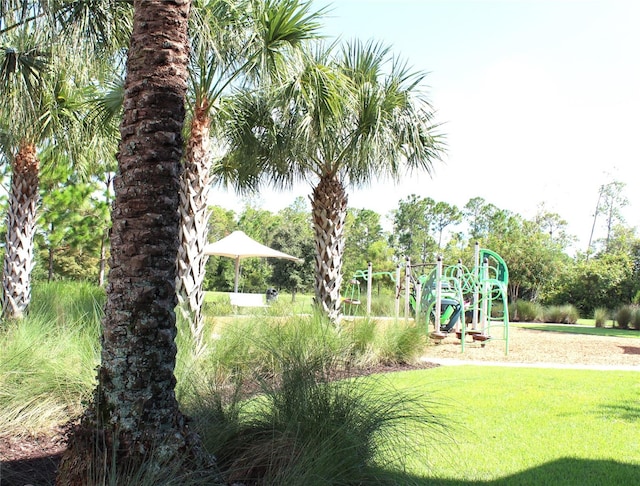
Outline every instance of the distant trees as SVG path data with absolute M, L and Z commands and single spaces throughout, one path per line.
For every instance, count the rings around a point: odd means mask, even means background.
M 421 263 L 434 260 L 437 247 L 436 241 L 431 233 L 432 227 L 434 200 L 430 198 L 422 198 L 413 194 L 403 200 L 399 201 L 397 210 L 393 212 L 393 232 L 394 238 L 393 245 L 396 251 L 396 258 L 410 257 L 413 263 Z

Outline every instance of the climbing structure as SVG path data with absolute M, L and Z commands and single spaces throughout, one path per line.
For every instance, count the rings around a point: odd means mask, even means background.
M 505 340 L 505 353 L 508 352 L 509 325 L 507 296 L 508 270 L 506 263 L 497 253 L 487 249 L 481 249 L 476 242 L 474 257 L 474 266 L 471 271 L 460 263 L 444 267 L 440 257 L 436 266 L 429 274 L 418 278 L 415 293 L 416 319 L 424 319 L 429 336 L 437 342 L 445 338 L 448 332 L 455 330 L 464 350 L 467 335 L 471 336 L 474 341 L 481 342 L 482 346 L 489 340 Z

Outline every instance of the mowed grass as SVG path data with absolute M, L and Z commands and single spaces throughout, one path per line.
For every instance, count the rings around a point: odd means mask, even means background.
M 640 416 L 640 376 L 637 372 L 572 370 L 471 366 L 460 366 L 399 373 L 392 375 L 390 383 L 396 390 L 422 390 L 429 404 L 435 397 L 440 405 L 439 413 L 450 425 L 453 442 L 434 445 L 411 458 L 410 468 L 418 484 L 599 485 L 636 484 L 640 475 L 640 441 L 637 433 Z
M 596 327 L 592 324 L 579 324 L 575 325 L 559 324 L 535 323 L 512 323 L 511 325 L 534 330 L 579 334 L 631 338 L 640 339 L 640 331 L 610 327 L 604 327 L 600 328 Z

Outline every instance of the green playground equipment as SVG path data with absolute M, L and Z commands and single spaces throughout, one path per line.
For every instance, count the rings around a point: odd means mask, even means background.
M 462 351 L 464 351 L 467 335 L 472 336 L 473 341 L 479 341 L 483 347 L 488 340 L 505 340 L 505 354 L 508 353 L 509 326 L 507 293 L 508 269 L 503 259 L 495 252 L 488 249 L 481 249 L 477 242 L 474 254 L 474 267 L 471 271 L 459 262 L 455 265 L 444 266 L 439 256 L 436 266 L 428 275 L 419 277 L 415 286 L 414 308 L 416 312 L 416 319 L 424 319 L 428 335 L 437 342 L 445 338 L 447 333 L 455 330 L 457 335 L 461 340 Z M 431 325 L 434 330 L 430 332 Z
M 399 279 L 400 272 L 398 268 L 395 274 L 391 272 L 373 272 L 371 263 L 369 263 L 367 270 L 357 270 L 353 275 L 349 282 L 342 298 L 343 314 L 348 317 L 355 316 L 363 302 L 361 288 L 362 283 L 366 283 L 366 293 L 365 298 L 367 315 L 371 314 L 371 305 L 372 283 L 374 278 L 387 277 L 397 286 Z

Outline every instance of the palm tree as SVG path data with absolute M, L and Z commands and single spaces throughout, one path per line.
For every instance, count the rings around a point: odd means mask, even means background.
M 10 163 L 12 169 L 9 208 L 7 216 L 7 234 L 3 270 L 2 315 L 6 318 L 21 318 L 30 303 L 30 274 L 34 264 L 33 251 L 37 211 L 39 204 L 39 184 L 40 162 L 37 149 L 43 145 L 57 145 L 60 153 L 64 152 L 71 157 L 77 159 L 73 144 L 82 145 L 81 116 L 82 90 L 67 80 L 69 74 L 57 64 L 53 64 L 52 50 L 49 41 L 28 24 L 7 34 L 0 56 L 2 105 L 0 109 L 1 145 L 5 159 Z
M 190 1 L 163 2 L 135 0 L 133 29 L 128 57 L 121 139 L 117 158 L 119 171 L 114 181 L 115 197 L 112 219 L 112 247 L 102 340 L 102 354 L 94 400 L 86 413 L 80 430 L 75 435 L 60 467 L 58 484 L 82 484 L 87 482 L 92 468 L 98 467 L 99 453 L 114 453 L 113 462 L 119 466 L 139 466 L 144 459 L 159 470 L 183 453 L 192 451 L 197 441 L 189 432 L 175 397 L 176 332 L 175 260 L 178 244 L 178 194 L 183 146 L 182 135 L 185 113 L 184 103 L 187 86 L 188 44 L 187 28 Z M 104 444 L 104 449 L 92 458 L 96 443 Z M 96 428 L 103 433 L 99 441 L 94 435 Z
M 0 2 L 0 31 L 3 36 L 0 48 L 1 82 L 0 91 L 3 101 L 0 111 L 1 144 L 5 160 L 10 163 L 12 170 L 10 205 L 7 218 L 7 245 L 4 259 L 3 276 L 2 315 L 9 318 L 20 318 L 30 303 L 30 274 L 33 267 L 33 237 L 35 233 L 36 212 L 39 205 L 38 194 L 40 163 L 38 152 L 46 146 L 55 146 L 51 160 L 55 163 L 56 157 L 69 157 L 79 171 L 101 150 L 84 151 L 90 142 L 95 149 L 94 137 L 82 115 L 86 110 L 82 100 L 86 96 L 92 73 L 88 66 L 94 66 L 96 58 L 101 60 L 119 37 L 110 26 L 116 25 L 113 19 L 117 17 L 120 30 L 127 25 L 124 4 L 116 0 L 105 0 L 98 9 L 94 3 L 87 0 L 78 0 L 70 2 L 17 2 L 9 0 Z M 102 56 L 90 56 L 87 46 L 99 47 Z M 108 143 L 103 145 L 102 153 L 109 150 Z M 87 21 L 87 15 L 92 12 L 91 21 Z
M 405 169 L 432 171 L 434 161 L 438 160 L 443 149 L 442 137 L 436 134 L 433 111 L 421 90 L 424 74 L 410 71 L 407 66 L 390 56 L 389 49 L 375 42 L 346 44 L 337 55 L 332 54 L 335 47 L 308 52 L 301 69 L 297 70 L 288 84 L 276 93 L 245 96 L 237 100 L 229 130 L 230 160 L 249 160 L 266 173 L 270 171 L 270 182 L 285 189 L 297 180 L 307 180 L 313 187 L 311 198 L 316 249 L 315 288 L 316 302 L 331 320 L 337 321 L 340 317 L 340 289 L 342 282 L 342 260 L 344 249 L 344 226 L 348 200 L 347 187 L 365 185 L 378 178 L 398 179 Z
M 190 68 L 191 115 L 180 189 L 180 243 L 177 261 L 176 287 L 179 300 L 190 323 L 197 352 L 202 344 L 203 320 L 201 310 L 204 296 L 203 283 L 207 256 L 202 252 L 207 241 L 207 225 L 209 217 L 207 206 L 210 192 L 213 160 L 211 134 L 212 119 L 219 115 L 220 100 L 231 89 L 258 82 L 272 82 L 283 69 L 283 60 L 305 41 L 315 36 L 319 25 L 317 20 L 321 12 L 311 12 L 309 2 L 298 0 L 197 0 L 194 5 L 190 29 L 192 44 Z M 220 152 L 222 147 L 214 142 L 215 151 Z

